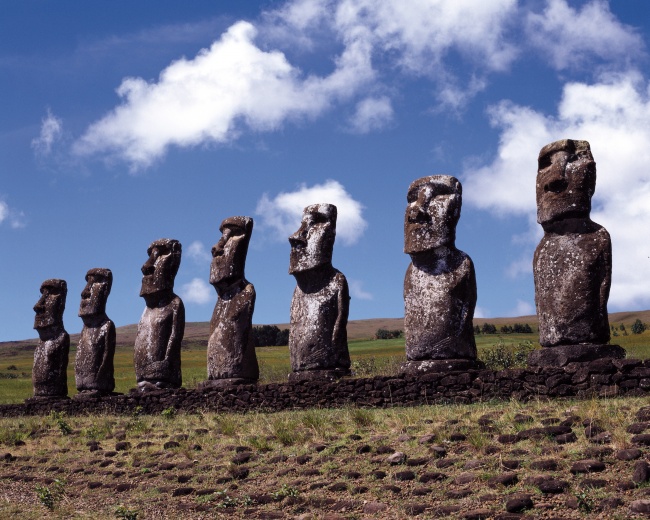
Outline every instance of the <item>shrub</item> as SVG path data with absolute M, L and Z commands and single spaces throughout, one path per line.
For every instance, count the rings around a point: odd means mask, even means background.
M 57 502 L 60 501 L 65 493 L 65 484 L 62 480 L 55 479 L 51 489 L 46 486 L 36 486 L 35 491 L 41 504 L 51 511 L 55 508 Z
M 275 325 L 262 325 L 260 326 L 253 327 L 251 333 L 253 337 L 253 342 L 256 347 L 271 346 L 281 346 L 288 345 L 289 335 L 289 329 L 280 329 Z
M 520 367 L 524 367 L 527 365 L 528 355 L 535 349 L 531 341 L 526 341 L 516 344 L 511 344 L 507 345 L 501 338 L 498 343 L 493 347 L 484 350 L 482 354 L 482 359 L 488 369 L 495 370 L 501 370 Z
M 375 335 L 375 339 L 394 339 L 398 338 L 402 336 L 403 332 L 402 330 L 389 330 L 380 328 L 376 331 Z
M 474 334 L 476 335 L 481 333 L 481 329 L 479 325 L 475 325 L 474 328 Z
M 131 510 L 120 504 L 115 510 L 115 517 L 125 520 L 137 520 L 137 519 L 139 513 L 137 511 Z
M 480 331 L 484 334 L 495 334 L 497 333 L 497 329 L 495 325 L 494 324 L 490 324 L 486 322 L 487 323 L 484 323 Z
M 634 323 L 631 328 L 631 332 L 634 334 L 639 334 L 643 333 L 646 329 L 646 325 L 639 319 L 637 319 Z

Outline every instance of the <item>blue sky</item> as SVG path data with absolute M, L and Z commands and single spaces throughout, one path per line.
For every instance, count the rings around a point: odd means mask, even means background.
M 591 216 L 612 234 L 614 271 L 609 311 L 650 309 L 650 113 L 648 45 L 650 38 L 650 2 L 642 1 L 493 0 L 487 3 L 465 0 L 305 0 L 253 2 L 227 1 L 53 2 L 25 0 L 3 4 L 0 19 L 0 233 L 2 243 L 0 283 L 0 341 L 33 337 L 33 310 L 42 280 L 59 277 L 69 282 L 65 327 L 71 334 L 82 329 L 77 312 L 87 269 L 108 266 L 115 276 L 107 311 L 118 326 L 137 323 L 145 304 L 138 294 L 148 243 L 163 237 L 180 239 L 184 252 L 175 290 L 185 301 L 188 321 L 208 321 L 217 295 L 208 283 L 210 247 L 219 239 L 219 222 L 232 215 L 248 215 L 256 219 L 245 272 L 257 291 L 255 323 L 287 323 L 294 279 L 288 275 L 289 235 L 297 229 L 302 207 L 315 202 L 331 202 L 340 208 L 334 265 L 346 275 L 351 287 L 350 319 L 403 316 L 402 284 L 409 257 L 403 253 L 403 221 L 408 184 L 418 177 L 435 174 L 455 174 L 465 186 L 456 244 L 473 258 L 477 273 L 479 317 L 516 316 L 535 313 L 531 258 L 542 231 L 535 221 L 536 154 L 543 145 L 563 137 L 590 141 L 599 172 Z

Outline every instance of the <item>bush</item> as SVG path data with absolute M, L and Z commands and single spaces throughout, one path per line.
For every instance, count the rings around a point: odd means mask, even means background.
M 480 331 L 484 334 L 495 334 L 497 333 L 497 329 L 495 325 L 494 324 L 490 324 L 486 322 L 487 323 L 484 323 Z
M 481 329 L 479 325 L 475 325 L 474 328 L 474 334 L 476 335 L 481 333 Z
M 647 328 L 645 324 L 639 319 L 637 319 L 634 323 L 631 328 L 631 332 L 634 334 L 639 334 L 643 333 L 646 329 Z
M 511 344 L 507 345 L 501 338 L 498 343 L 493 347 L 484 350 L 481 357 L 487 368 L 491 370 L 501 370 L 513 368 L 526 367 L 527 365 L 528 356 L 534 349 L 532 341 L 526 341 L 516 344 Z
M 255 347 L 274 346 L 281 346 L 288 345 L 289 335 L 289 329 L 280 329 L 275 325 L 264 325 L 253 327 L 251 332 Z
M 375 339 L 394 339 L 398 338 L 402 336 L 403 332 L 402 330 L 389 330 L 380 328 L 376 331 L 375 335 Z

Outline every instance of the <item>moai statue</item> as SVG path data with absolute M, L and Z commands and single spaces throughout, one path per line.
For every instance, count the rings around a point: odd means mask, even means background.
M 539 153 L 536 190 L 538 223 L 544 228 L 544 235 L 535 252 L 533 262 L 536 307 L 539 320 L 540 343 L 544 348 L 529 355 L 529 366 L 563 366 L 572 361 L 588 361 L 603 357 L 622 358 L 626 352 L 619 346 L 606 344 L 610 339 L 607 304 L 611 282 L 611 241 L 607 230 L 590 219 L 591 201 L 596 181 L 596 166 L 588 142 L 567 139 L 548 144 Z
M 293 275 L 297 282 L 293 295 L 290 313 L 290 329 L 289 344 L 292 372 L 289 376 L 290 382 L 305 379 L 332 379 L 350 374 L 350 359 L 347 342 L 347 325 L 349 305 L 349 292 L 346 277 L 331 265 L 336 231 L 337 207 L 331 204 L 315 204 L 304 208 L 301 226 L 289 239 L 291 250 L 289 274 Z
M 477 296 L 475 273 L 473 263 L 469 256 L 455 247 L 456 227 L 460 216 L 462 201 L 462 186 L 456 178 L 448 175 L 434 175 L 415 180 L 409 187 L 404 225 L 404 252 L 410 255 L 412 261 L 407 269 L 404 284 L 405 318 L 405 344 L 407 361 L 402 369 L 409 374 L 478 368 L 477 353 L 473 330 L 473 317 Z
M 259 377 L 259 371 L 251 329 L 256 296 L 254 286 L 245 279 L 244 272 L 248 247 L 253 228 L 253 219 L 249 217 L 237 216 L 225 219 L 220 226 L 222 237 L 212 249 L 212 261 L 210 271 L 210 281 L 219 296 L 215 306 L 210 324 L 211 331 L 207 351 L 208 381 L 201 384 L 201 388 L 238 384 L 255 383 Z
M 50 279 L 43 282 L 40 289 L 41 296 L 34 308 L 35 314 L 34 328 L 38 332 L 40 341 L 35 350 L 32 376 L 34 396 L 36 398 L 66 398 L 68 393 L 67 378 L 67 372 L 70 342 L 68 333 L 64 330 L 63 317 L 67 292 L 67 285 L 64 280 L 56 279 Z
M 174 280 L 181 262 L 181 245 L 179 241 L 171 239 L 162 239 L 152 242 L 147 251 L 149 258 L 141 268 L 143 275 L 140 294 L 145 300 L 146 306 L 140 321 L 135 342 L 134 362 L 138 390 L 145 391 L 172 388 L 178 388 L 182 385 L 181 362 L 181 345 L 184 334 L 185 322 L 185 312 L 183 302 L 173 291 Z
M 113 278 L 111 270 L 103 268 L 89 269 L 85 277 L 87 283 L 81 294 L 81 301 L 79 309 L 79 314 L 84 324 L 77 348 L 75 362 L 75 376 L 76 386 L 79 393 L 76 397 L 97 397 L 111 394 L 115 388 L 114 371 L 114 358 L 116 338 L 115 325 L 106 314 L 106 303 L 111 290 Z

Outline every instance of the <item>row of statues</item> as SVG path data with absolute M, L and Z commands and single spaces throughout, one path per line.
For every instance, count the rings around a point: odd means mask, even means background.
M 536 191 L 538 219 L 545 233 L 535 252 L 533 267 L 541 349 L 530 354 L 529 365 L 557 366 L 604 357 L 622 358 L 626 351 L 610 342 L 607 303 L 611 281 L 611 241 L 606 229 L 590 220 L 591 198 L 595 190 L 596 168 L 588 142 L 566 139 L 544 146 L 539 155 Z M 462 205 L 462 186 L 456 178 L 445 174 L 419 178 L 409 186 L 404 225 L 404 252 L 412 257 L 404 279 L 406 374 L 480 368 L 473 332 L 473 317 L 477 296 L 475 270 L 470 256 L 455 247 L 455 236 Z M 289 239 L 291 247 L 289 272 L 297 283 L 291 302 L 289 347 L 292 371 L 290 381 L 337 378 L 351 374 L 346 331 L 350 297 L 345 276 L 331 265 L 336 232 L 337 207 L 323 202 L 305 207 L 300 227 Z M 204 388 L 256 382 L 260 374 L 251 332 L 256 293 L 253 285 L 245 278 L 244 267 L 254 222 L 250 217 L 237 216 L 225 219 L 220 226 L 221 238 L 213 248 L 209 279 L 219 296 L 212 315 L 207 352 L 208 380 L 199 385 Z M 183 301 L 172 291 L 183 248 L 177 240 L 163 239 L 152 242 L 147 251 L 140 294 L 146 305 L 138 326 L 134 354 L 137 388 L 141 391 L 181 387 L 181 353 L 185 322 Z M 116 328 L 105 312 L 113 276 L 109 269 L 90 269 L 87 274 L 79 311 L 84 324 L 76 354 L 75 381 L 80 397 L 109 395 L 114 391 L 113 360 Z M 69 341 L 62 319 L 67 289 L 64 280 L 46 280 L 41 286 L 34 327 L 41 337 L 34 356 L 33 384 L 35 397 L 66 397 Z

